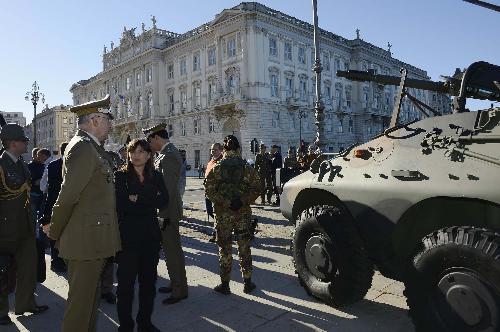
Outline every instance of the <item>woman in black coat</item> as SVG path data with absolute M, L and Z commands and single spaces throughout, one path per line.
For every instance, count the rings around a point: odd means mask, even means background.
M 142 139 L 135 139 L 128 144 L 127 151 L 128 159 L 122 170 L 115 172 L 117 209 L 122 246 L 122 251 L 118 253 L 117 258 L 118 267 L 117 274 L 118 283 L 117 292 L 117 308 L 120 325 L 118 331 L 134 331 L 134 321 L 132 317 L 132 307 L 134 292 L 135 280 L 138 279 L 139 287 L 139 308 L 136 319 L 139 331 L 160 331 L 151 323 L 151 318 L 156 290 L 157 267 L 161 242 L 161 235 L 156 211 L 168 204 L 168 193 L 161 174 L 154 170 L 152 162 L 152 152 L 148 142 Z

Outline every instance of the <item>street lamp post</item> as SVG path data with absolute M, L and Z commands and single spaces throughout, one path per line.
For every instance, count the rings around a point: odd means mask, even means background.
M 34 115 L 32 123 L 33 123 L 33 147 L 37 147 L 37 135 L 36 116 L 36 112 L 37 104 L 40 98 L 42 103 L 46 103 L 45 102 L 44 94 L 39 91 L 40 90 L 38 85 L 36 81 L 32 84 L 32 89 L 26 93 L 25 100 L 28 101 L 32 100 L 31 101 L 34 107 Z
M 302 119 L 307 117 L 307 114 L 305 110 L 300 108 L 298 109 L 299 127 L 299 151 L 302 143 Z
M 324 129 L 324 106 L 322 102 L 321 93 L 321 75 L 322 69 L 320 57 L 319 40 L 318 22 L 317 11 L 317 0 L 312 0 L 313 10 L 314 39 L 315 59 L 313 70 L 315 72 L 316 80 L 315 101 L 314 105 L 316 122 L 315 123 L 317 129 L 316 136 L 315 144 L 318 149 L 322 151 L 325 144 Z

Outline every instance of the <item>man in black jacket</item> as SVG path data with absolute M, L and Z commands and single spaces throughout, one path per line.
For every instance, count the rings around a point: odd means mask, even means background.
M 282 157 L 280 152 L 279 151 L 279 146 L 273 144 L 271 152 L 272 164 L 272 182 L 274 194 L 276 195 L 276 200 L 274 204 L 279 206 L 280 203 L 279 190 L 276 183 L 276 170 L 282 168 Z
M 65 142 L 60 145 L 60 150 L 61 158 L 50 162 L 48 166 L 47 195 L 43 213 L 44 217 L 41 224 L 45 224 L 44 220 L 50 221 L 53 206 L 58 197 L 61 186 L 63 180 L 62 176 L 63 156 L 68 142 Z M 55 246 L 55 240 L 50 240 L 51 256 L 51 270 L 55 272 L 66 272 L 66 265 L 63 259 L 59 257 L 58 249 Z

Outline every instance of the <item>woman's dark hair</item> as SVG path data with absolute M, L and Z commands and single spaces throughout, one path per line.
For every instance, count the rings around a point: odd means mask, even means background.
M 223 149 L 226 151 L 235 151 L 239 149 L 240 147 L 240 145 L 237 138 L 236 137 L 232 135 L 229 135 L 225 137 L 223 141 Z
M 144 172 L 143 176 L 146 178 L 151 178 L 153 175 L 153 171 L 154 169 L 152 160 L 152 150 L 149 143 L 144 139 L 134 139 L 128 143 L 127 148 L 127 163 L 124 165 L 123 170 L 135 176 L 137 176 L 136 172 L 132 163 L 128 155 L 131 152 L 135 151 L 139 146 L 145 151 L 151 154 L 151 156 L 146 163 L 144 168 Z

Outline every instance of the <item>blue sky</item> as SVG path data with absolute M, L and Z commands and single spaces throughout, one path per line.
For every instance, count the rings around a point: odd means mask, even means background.
M 2 30 L 0 44 L 0 70 L 3 79 L 0 88 L 0 111 L 22 111 L 30 122 L 33 114 L 32 105 L 24 100 L 25 93 L 30 89 L 34 80 L 38 82 L 49 106 L 71 103 L 70 85 L 79 80 L 89 78 L 102 70 L 101 56 L 104 44 L 109 48 L 111 40 L 117 45 L 124 26 L 140 28 L 142 22 L 151 27 L 151 15 L 156 15 L 158 28 L 180 33 L 185 32 L 211 20 L 224 9 L 237 5 L 241 1 L 217 0 L 152 1 L 98 0 L 77 1 L 67 0 L 36 1 L 14 0 L 0 0 L 0 26 Z M 424 69 L 432 79 L 439 79 L 439 75 L 449 75 L 458 67 L 465 67 L 479 59 L 500 65 L 500 13 L 457 0 L 362 0 L 356 1 L 318 0 L 318 11 L 320 27 L 347 38 L 354 38 L 356 28 L 361 29 L 361 38 L 383 48 L 390 41 L 394 57 Z M 312 23 L 312 8 L 310 0 L 261 0 L 265 5 Z M 487 0 L 499 6 L 500 0 Z

